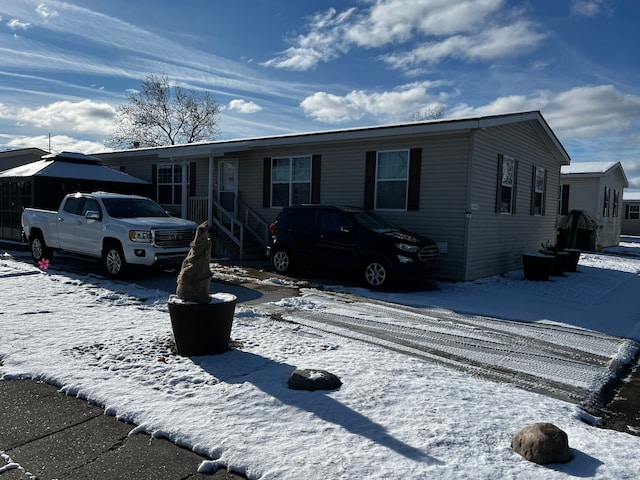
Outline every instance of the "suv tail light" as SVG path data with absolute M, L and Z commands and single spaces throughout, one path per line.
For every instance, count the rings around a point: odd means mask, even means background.
M 269 231 L 271 235 L 275 234 L 276 228 L 276 227 L 275 223 L 271 223 L 269 226 Z

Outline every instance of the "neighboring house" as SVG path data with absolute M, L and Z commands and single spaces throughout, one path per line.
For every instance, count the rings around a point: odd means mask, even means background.
M 0 151 L 0 171 L 2 171 L 18 166 L 40 160 L 45 155 L 49 154 L 49 152 L 36 148 L 25 148 L 23 149 L 19 149 Z
M 620 162 L 583 162 L 561 167 L 561 188 L 559 212 L 560 216 L 568 215 L 572 210 L 580 210 L 588 212 L 594 219 L 598 225 L 595 235 L 593 248 L 614 246 L 619 244 L 622 220 L 622 206 L 623 190 L 629 186 L 628 181 Z
M 82 154 L 63 152 L 59 154 L 42 155 L 40 159 L 15 166 L 6 170 L 0 171 L 0 239 L 17 242 L 21 241 L 21 215 L 23 207 L 31 207 L 57 210 L 62 198 L 68 193 L 79 191 L 85 192 L 99 190 L 106 190 L 121 193 L 139 193 L 147 196 L 151 194 L 150 183 L 144 180 L 132 177 L 122 172 L 102 166 L 99 159 Z M 27 156 L 19 156 L 18 160 L 26 160 Z
M 621 233 L 624 235 L 631 235 L 635 236 L 640 235 L 640 192 L 626 192 L 623 197 L 623 205 L 622 207 L 624 214 L 622 222 Z
M 308 203 L 355 205 L 375 210 L 400 226 L 436 240 L 442 249 L 440 278 L 467 281 L 522 268 L 522 253 L 539 250 L 541 243 L 555 240 L 560 173 L 560 166 L 570 164 L 569 156 L 540 113 L 529 112 L 483 117 L 212 142 L 94 154 L 106 165 L 153 182 L 155 199 L 177 214 L 198 221 L 209 220 L 227 240 L 236 257 L 247 255 L 249 238 L 255 238 L 260 254 L 264 251 L 268 225 L 285 205 Z

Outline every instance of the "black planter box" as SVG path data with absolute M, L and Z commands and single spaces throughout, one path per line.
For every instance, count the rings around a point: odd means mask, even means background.
M 170 296 L 168 304 L 177 352 L 181 355 L 188 356 L 210 355 L 224 353 L 230 349 L 230 336 L 237 298 L 234 294 L 222 293 L 210 295 L 211 299 L 209 304 L 182 301 L 174 295 Z
M 553 270 L 555 262 L 555 257 L 551 255 L 547 255 L 540 253 L 534 253 L 530 254 L 522 254 L 524 274 L 526 280 L 544 281 L 548 280 Z

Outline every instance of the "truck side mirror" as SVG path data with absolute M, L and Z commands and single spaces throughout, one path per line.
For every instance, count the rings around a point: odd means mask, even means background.
M 101 220 L 100 212 L 96 211 L 92 211 L 90 210 L 85 213 L 85 218 L 88 220 Z

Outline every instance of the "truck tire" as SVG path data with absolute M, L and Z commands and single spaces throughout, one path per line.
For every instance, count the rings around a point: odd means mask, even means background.
M 103 253 L 103 263 L 108 275 L 113 278 L 121 278 L 125 276 L 127 271 L 127 266 L 121 246 L 115 242 L 110 242 L 105 247 Z
M 29 240 L 29 248 L 33 259 L 37 262 L 43 259 L 51 260 L 53 256 L 53 250 L 47 246 L 41 233 L 39 232 L 34 232 L 31 236 Z

